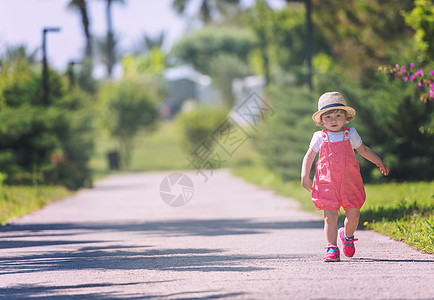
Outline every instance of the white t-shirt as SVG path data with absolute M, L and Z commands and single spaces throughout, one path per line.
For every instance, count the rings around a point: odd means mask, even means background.
M 322 131 L 318 131 L 314 133 L 310 143 L 309 147 L 316 152 L 319 152 L 323 141 L 322 135 Z M 351 128 L 350 129 L 349 139 L 353 149 L 357 148 L 361 145 L 362 141 L 359 135 L 356 130 L 357 129 Z M 333 132 L 327 131 L 327 134 L 330 142 L 338 142 L 343 141 L 344 137 L 344 131 L 340 132 Z

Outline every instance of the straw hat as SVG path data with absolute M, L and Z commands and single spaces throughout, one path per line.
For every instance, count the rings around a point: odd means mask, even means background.
M 322 124 L 321 117 L 322 114 L 328 111 L 336 109 L 341 109 L 347 111 L 347 120 L 349 121 L 353 119 L 356 113 L 354 109 L 346 105 L 346 101 L 340 93 L 336 92 L 327 92 L 320 97 L 318 101 L 318 111 L 313 114 L 312 117 L 316 124 Z

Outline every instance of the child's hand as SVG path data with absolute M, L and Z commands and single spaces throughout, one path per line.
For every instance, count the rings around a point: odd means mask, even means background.
M 377 165 L 380 169 L 383 175 L 386 176 L 389 174 L 389 170 L 387 166 L 384 162 L 382 162 Z
M 301 182 L 303 189 L 304 187 L 307 191 L 312 192 L 313 188 L 312 186 L 312 182 L 311 179 L 307 176 L 303 178 L 302 178 Z

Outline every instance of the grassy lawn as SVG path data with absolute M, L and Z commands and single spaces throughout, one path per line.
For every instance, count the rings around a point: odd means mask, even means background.
M 15 217 L 19 217 L 32 212 L 41 208 L 45 205 L 52 202 L 63 198 L 73 193 L 65 188 L 58 186 L 39 186 L 35 187 L 31 186 L 0 186 L 0 224 L 5 222 L 10 219 Z
M 182 148 L 180 134 L 173 121 L 165 121 L 160 123 L 157 130 L 153 132 L 140 132 L 136 138 L 136 143 L 132 158 L 130 168 L 123 171 L 136 172 L 170 170 L 183 170 L 194 169 L 190 164 L 188 159 L 189 153 Z M 216 147 L 216 153 L 220 157 L 222 164 L 219 168 L 227 168 L 244 165 L 249 165 L 258 158 L 258 154 L 253 150 L 249 139 L 231 155 L 227 154 L 223 149 Z M 96 142 L 96 152 L 90 163 L 95 175 L 96 180 L 110 173 L 106 156 L 108 151 L 112 151 L 116 149 L 116 141 L 110 138 L 101 135 Z
M 139 132 L 136 138 L 134 151 L 131 160 L 131 165 L 129 169 L 124 171 L 136 172 L 179 169 L 188 169 L 188 164 L 179 142 L 179 136 L 172 122 L 161 122 L 156 131 L 152 132 L 143 131 Z M 117 141 L 104 135 L 99 135 L 96 141 L 95 154 L 91 160 L 90 165 L 94 173 L 96 180 L 110 173 L 107 160 L 107 152 L 117 150 Z
M 361 211 L 360 226 L 362 228 L 372 229 L 400 241 L 403 241 L 421 250 L 434 254 L 434 182 L 417 182 L 411 183 L 365 184 L 367 199 Z M 304 190 L 298 181 L 284 182 L 280 178 L 264 168 L 259 166 L 250 166 L 233 170 L 234 174 L 243 178 L 250 182 L 275 190 L 279 194 L 296 199 L 301 203 L 301 208 L 307 210 L 316 211 L 311 201 L 310 193 Z M 341 214 L 341 220 L 345 217 Z

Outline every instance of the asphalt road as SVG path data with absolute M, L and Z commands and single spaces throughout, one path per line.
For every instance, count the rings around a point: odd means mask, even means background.
M 247 183 L 220 170 L 203 182 L 203 177 L 192 172 L 183 173 L 194 183 L 193 189 L 184 182 L 184 188 L 178 184 L 171 186 L 174 196 L 182 193 L 192 199 L 185 206 L 171 207 L 162 200 L 160 190 L 167 192 L 167 187 L 161 184 L 170 172 L 117 175 L 98 182 L 94 188 L 81 191 L 72 196 L 0 228 L 0 298 L 7 299 L 285 299 L 434 299 L 434 256 L 419 252 L 406 245 L 370 231 L 357 231 L 356 256 L 350 259 L 343 257 L 341 263 L 322 263 L 324 242 L 321 215 L 299 211 L 294 201 L 276 195 L 270 191 Z

